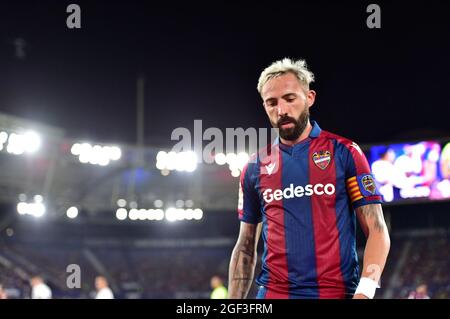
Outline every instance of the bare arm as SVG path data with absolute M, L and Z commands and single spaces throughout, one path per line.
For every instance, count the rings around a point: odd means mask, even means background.
M 239 236 L 236 244 L 233 250 L 229 267 L 229 284 L 228 286 L 230 299 L 239 299 L 246 298 L 253 281 L 257 257 L 257 245 L 261 231 L 261 223 L 257 224 L 252 224 L 241 222 Z
M 366 236 L 367 240 L 364 253 L 362 277 L 367 277 L 379 283 L 380 278 L 386 262 L 390 247 L 390 239 L 387 227 L 383 215 L 381 204 L 369 204 L 356 208 L 357 216 L 362 229 Z M 365 296 L 357 293 L 353 298 L 365 298 Z

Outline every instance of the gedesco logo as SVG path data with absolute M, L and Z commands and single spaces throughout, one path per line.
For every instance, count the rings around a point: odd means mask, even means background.
M 335 186 L 331 183 L 324 185 L 319 183 L 314 185 L 308 183 L 305 187 L 300 186 L 296 186 L 294 189 L 294 184 L 291 183 L 289 187 L 285 188 L 284 190 L 278 189 L 273 191 L 272 189 L 266 189 L 263 193 L 264 202 L 269 203 L 274 200 L 278 200 L 294 198 L 294 197 L 311 196 L 314 194 L 320 196 L 325 194 L 328 195 L 333 195 L 335 192 Z

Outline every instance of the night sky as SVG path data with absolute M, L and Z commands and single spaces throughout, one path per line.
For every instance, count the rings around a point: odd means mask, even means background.
M 144 73 L 146 80 L 145 140 L 148 145 L 168 142 L 173 129 L 180 126 L 192 128 L 194 119 L 203 119 L 203 127 L 269 127 L 256 87 L 260 72 L 273 61 L 284 57 L 305 58 L 316 77 L 316 82 L 311 87 L 317 91 L 316 103 L 311 112 L 322 128 L 363 143 L 372 143 L 417 137 L 450 136 L 450 106 L 448 93 L 450 88 L 450 6 L 444 1 L 378 3 L 381 7 L 381 29 L 369 29 L 366 24 L 368 2 L 346 1 L 340 3 L 321 1 L 264 2 L 224 1 L 194 2 L 107 1 L 1 1 L 0 10 L 0 111 L 64 128 L 68 137 L 109 142 L 135 143 L 136 139 L 136 77 Z M 66 6 L 74 2 L 81 6 L 82 29 L 68 29 L 66 25 Z M 14 43 L 19 37 L 25 40 L 25 58 L 18 58 Z

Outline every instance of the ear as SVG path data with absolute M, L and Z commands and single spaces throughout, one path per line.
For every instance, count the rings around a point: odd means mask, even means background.
M 316 92 L 313 90 L 309 90 L 307 94 L 307 103 L 308 107 L 310 107 L 314 104 L 316 95 Z

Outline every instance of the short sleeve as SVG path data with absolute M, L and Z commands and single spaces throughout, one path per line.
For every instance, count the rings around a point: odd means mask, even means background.
M 350 142 L 345 144 L 346 150 L 345 168 L 346 174 L 346 188 L 351 202 L 354 208 L 365 205 L 371 204 L 382 203 L 382 198 L 380 193 L 376 186 L 375 180 L 370 169 L 367 159 L 360 147 L 354 142 Z
M 239 186 L 239 195 L 238 208 L 239 220 L 247 223 L 256 224 L 260 223 L 262 219 L 261 206 L 258 194 L 255 185 L 256 180 L 253 172 L 256 167 L 256 163 L 248 163 L 244 168 L 241 174 Z

